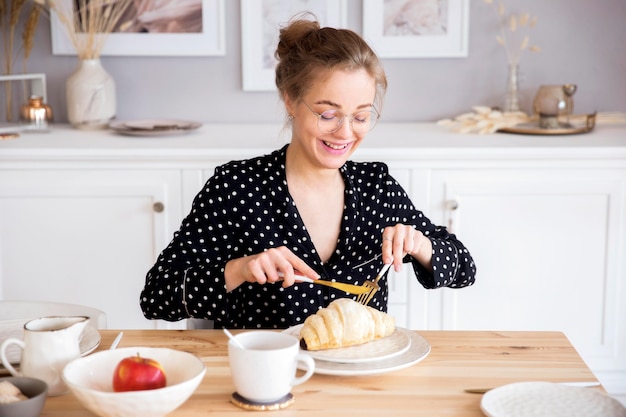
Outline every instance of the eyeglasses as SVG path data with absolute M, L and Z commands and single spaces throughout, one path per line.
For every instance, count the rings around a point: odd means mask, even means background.
M 323 133 L 333 133 L 340 129 L 347 117 L 354 133 L 364 134 L 371 130 L 376 124 L 380 115 L 373 106 L 371 110 L 366 110 L 358 112 L 352 115 L 347 115 L 337 110 L 328 110 L 321 113 L 315 112 L 307 103 L 303 101 L 305 105 L 311 112 L 317 116 L 318 120 L 318 128 Z

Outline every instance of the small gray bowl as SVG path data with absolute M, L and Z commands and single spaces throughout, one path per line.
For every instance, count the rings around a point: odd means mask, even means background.
M 0 404 L 0 417 L 36 417 L 40 415 L 47 397 L 48 385 L 43 381 L 38 379 L 27 377 L 3 377 L 0 381 L 6 381 L 10 382 L 18 388 L 29 399 L 13 403 L 5 404 Z

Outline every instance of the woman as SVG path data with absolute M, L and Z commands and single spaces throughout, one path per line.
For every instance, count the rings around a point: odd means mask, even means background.
M 373 279 L 383 265 L 392 263 L 398 271 L 404 262 L 410 262 L 420 283 L 427 288 L 468 286 L 474 282 L 475 266 L 467 248 L 444 228 L 433 225 L 412 203 L 383 163 L 355 163 L 348 160 L 375 124 L 387 83 L 381 63 L 366 43 L 354 31 L 319 27 L 317 22 L 297 20 L 281 30 L 277 52 L 276 84 L 285 106 L 292 132 L 291 143 L 271 154 L 248 160 L 230 162 L 218 168 L 195 199 L 191 212 L 147 276 L 140 306 L 148 319 L 178 320 L 190 317 L 212 319 L 218 327 L 239 328 L 286 328 L 303 322 L 307 316 L 328 305 L 334 298 L 350 296 L 339 290 L 297 281 L 296 273 L 314 279 L 320 278 L 355 284 Z M 383 279 L 370 305 L 386 312 L 388 292 L 387 280 Z

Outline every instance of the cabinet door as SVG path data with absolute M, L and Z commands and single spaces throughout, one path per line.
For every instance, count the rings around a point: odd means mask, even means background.
M 470 330 L 553 330 L 565 333 L 592 367 L 608 369 L 623 368 L 626 359 L 624 342 L 625 329 L 624 314 L 619 314 L 619 303 L 626 299 L 623 257 L 626 235 L 624 231 L 626 176 L 624 171 L 584 169 L 534 169 L 456 170 L 434 171 L 432 175 L 432 190 L 431 210 L 441 223 L 448 224 L 473 254 L 478 270 L 476 284 L 472 287 L 459 290 L 446 289 L 440 292 L 440 300 L 432 305 L 430 323 L 435 328 Z
M 109 328 L 140 328 L 163 327 L 144 318 L 139 307 L 139 297 L 147 271 L 153 264 L 158 254 L 168 243 L 181 218 L 180 171 L 116 170 L 59 170 L 19 171 L 0 171 L 0 298 L 66 302 L 93 306 L 106 312 Z

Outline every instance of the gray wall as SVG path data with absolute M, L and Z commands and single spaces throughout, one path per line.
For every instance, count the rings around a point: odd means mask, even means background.
M 242 91 L 241 68 L 240 1 L 226 0 L 226 55 L 221 57 L 102 57 L 103 64 L 117 82 L 118 119 L 157 118 L 182 118 L 210 122 L 235 122 L 240 123 L 281 122 L 283 118 L 281 103 L 274 92 L 246 92 Z M 626 0 L 504 0 L 509 9 L 520 12 L 527 11 L 540 18 L 532 33 L 533 41 L 543 49 L 539 54 L 527 53 L 521 59 L 522 106 L 527 112 L 538 85 L 575 83 L 579 86 L 575 98 L 575 113 L 587 113 L 595 111 L 626 111 Z M 433 59 L 385 59 L 384 63 L 390 83 L 382 119 L 391 122 L 433 121 L 470 111 L 473 105 L 499 105 L 504 92 L 507 64 L 503 48 L 495 42 L 497 25 L 493 11 L 481 0 L 470 0 L 470 23 L 469 56 L 465 58 Z M 28 64 L 28 72 L 45 72 L 48 82 L 48 101 L 56 113 L 56 122 L 66 122 L 64 83 L 76 65 L 76 57 L 52 55 L 48 21 L 43 21 L 38 29 L 35 46 Z M 361 33 L 362 0 L 348 0 L 348 27 Z

